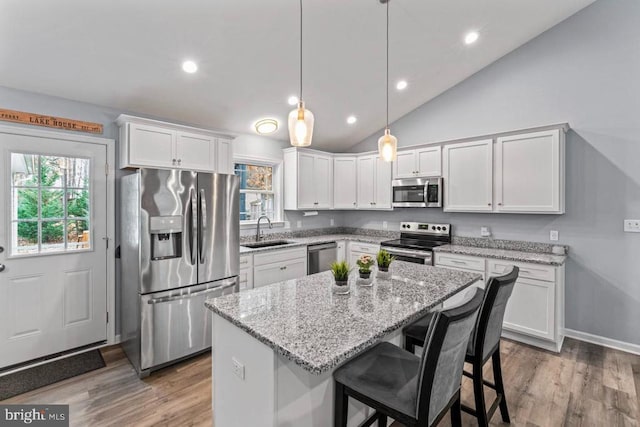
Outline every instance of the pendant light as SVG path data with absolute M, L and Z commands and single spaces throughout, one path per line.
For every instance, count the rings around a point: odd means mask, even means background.
M 386 3 L 386 123 L 385 132 L 383 136 L 379 138 L 378 143 L 379 156 L 383 161 L 390 162 L 394 161 L 396 159 L 397 149 L 397 138 L 390 133 L 389 124 L 389 4 L 390 0 L 380 0 L 381 3 Z
M 314 122 L 314 117 L 312 112 L 306 109 L 302 95 L 302 31 L 303 27 L 302 18 L 302 0 L 300 0 L 300 94 L 297 108 L 291 111 L 288 118 L 288 126 L 291 145 L 297 147 L 305 147 L 311 145 Z

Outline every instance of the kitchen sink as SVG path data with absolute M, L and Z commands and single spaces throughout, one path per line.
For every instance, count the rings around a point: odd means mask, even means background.
M 271 241 L 267 241 L 251 243 L 245 243 L 240 245 L 245 247 L 252 248 L 252 249 L 269 247 L 286 245 L 288 244 L 295 243 L 290 241 L 282 240 L 275 240 Z

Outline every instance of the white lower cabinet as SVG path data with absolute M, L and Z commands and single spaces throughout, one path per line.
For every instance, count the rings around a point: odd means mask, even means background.
M 298 248 L 278 250 L 255 254 L 253 261 L 254 266 L 253 273 L 253 283 L 255 288 L 279 282 L 306 276 L 307 272 L 307 246 Z
M 239 287 L 240 291 L 253 288 L 253 256 L 254 255 L 250 254 L 240 256 Z
M 346 241 L 337 241 L 337 262 L 341 262 L 346 260 L 346 245 L 347 247 Z
M 476 272 L 483 275 L 483 282 L 475 285 L 483 287 L 490 277 L 504 274 L 513 265 L 520 267 L 520 273 L 506 308 L 503 325 L 503 336 L 515 340 L 556 352 L 560 351 L 564 337 L 564 266 L 555 266 L 507 261 L 447 253 L 435 253 L 435 266 L 465 271 Z M 461 301 L 462 294 L 445 302 L 444 307 L 452 307 Z
M 351 268 L 357 268 L 357 263 L 356 263 L 360 256 L 365 254 L 373 256 L 375 258 L 379 249 L 379 245 L 371 244 L 367 243 L 353 242 L 349 242 L 348 247 L 348 253 L 347 260 Z

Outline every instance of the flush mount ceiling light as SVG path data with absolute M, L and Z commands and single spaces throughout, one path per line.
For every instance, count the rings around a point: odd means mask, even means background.
M 397 90 L 403 90 L 407 88 L 408 84 L 406 80 L 401 80 L 397 82 L 396 86 Z
M 255 130 L 258 134 L 265 135 L 274 133 L 278 128 L 278 120 L 270 118 L 265 118 L 267 119 L 262 119 L 258 121 L 254 124 Z
M 389 127 L 389 4 L 390 0 L 380 0 L 381 4 L 386 4 L 386 121 L 385 134 L 379 138 L 378 143 L 379 155 L 383 161 L 390 162 L 394 161 L 396 159 L 397 149 L 397 138 L 391 135 Z
M 296 105 L 298 102 L 298 97 L 293 95 L 288 98 L 288 104 L 294 106 L 292 105 Z
M 357 122 L 357 118 L 354 116 L 352 115 L 348 117 L 346 121 L 347 121 L 348 124 L 353 124 Z
M 474 43 L 478 40 L 479 36 L 478 32 L 473 31 L 466 34 L 464 40 L 465 44 L 469 45 Z
M 302 42 L 303 30 L 302 0 L 300 0 L 300 93 L 297 108 L 291 111 L 288 117 L 288 126 L 290 138 L 290 142 L 292 146 L 301 147 L 311 146 L 314 122 L 314 115 L 309 110 L 305 109 L 302 93 L 302 74 L 302 60 L 303 46 Z
M 188 60 L 183 62 L 182 67 L 183 71 L 191 74 L 196 72 L 198 68 L 196 63 L 192 61 Z

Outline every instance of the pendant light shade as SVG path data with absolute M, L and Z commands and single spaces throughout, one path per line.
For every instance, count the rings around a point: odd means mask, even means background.
M 396 160 L 397 150 L 397 138 L 390 134 L 389 128 L 386 128 L 383 136 L 379 138 L 378 143 L 379 156 L 382 160 L 387 162 L 391 162 Z
M 314 121 L 314 116 L 312 112 L 306 109 L 302 95 L 302 55 L 303 51 L 302 46 L 303 24 L 302 5 L 302 0 L 300 0 L 300 94 L 297 108 L 290 112 L 288 118 L 288 126 L 291 145 L 297 147 L 306 147 L 311 145 L 313 133 Z
M 397 138 L 390 133 L 389 124 L 389 4 L 390 0 L 380 0 L 381 2 L 386 4 L 386 121 L 385 134 L 379 138 L 378 143 L 379 156 L 383 161 L 390 162 L 395 161 L 397 154 Z
M 314 123 L 314 117 L 313 113 L 305 108 L 303 101 L 300 101 L 297 108 L 291 111 L 288 118 L 288 126 L 291 145 L 297 147 L 306 147 L 311 145 Z

